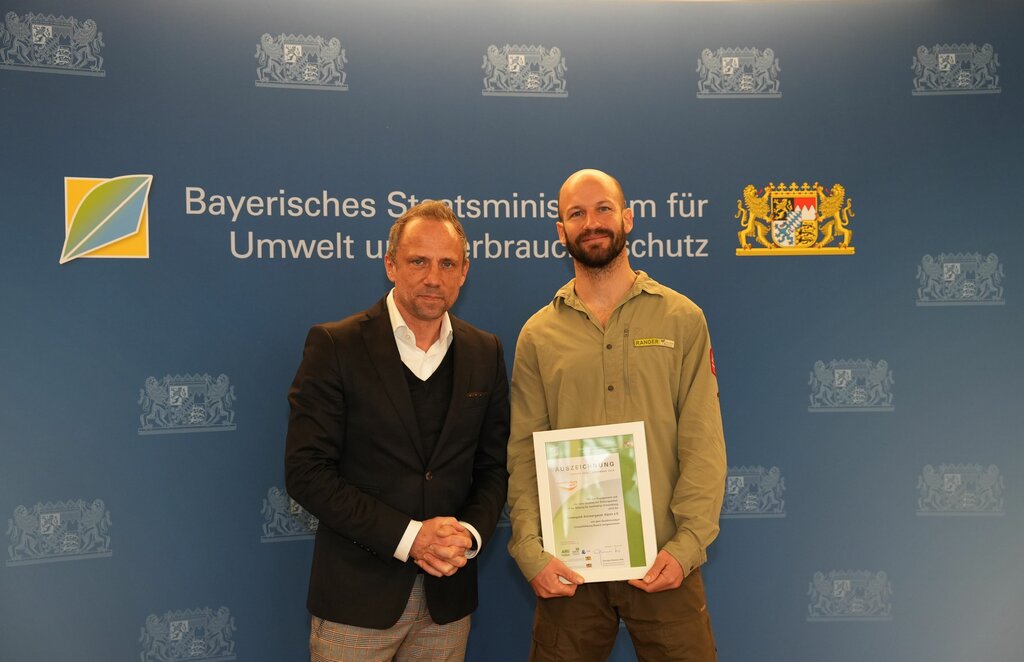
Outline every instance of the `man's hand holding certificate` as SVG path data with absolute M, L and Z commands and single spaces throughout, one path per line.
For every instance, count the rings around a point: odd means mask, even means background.
M 583 576 L 573 571 L 557 558 L 552 558 L 542 570 L 530 582 L 531 586 L 537 596 L 542 598 L 569 597 L 575 595 L 576 587 L 585 582 Z

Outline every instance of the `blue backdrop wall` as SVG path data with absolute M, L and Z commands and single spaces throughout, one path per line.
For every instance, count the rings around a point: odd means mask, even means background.
M 572 273 L 557 247 L 551 203 L 563 178 L 580 167 L 599 167 L 619 176 L 636 213 L 631 262 L 703 306 L 714 338 L 729 458 L 722 531 L 704 571 L 721 660 L 814 661 L 913 660 L 1018 662 L 1024 658 L 1024 476 L 1020 289 L 1024 6 L 1015 2 L 638 3 L 634 2 L 335 2 L 5 0 L 0 40 L 2 277 L 0 515 L 7 533 L 0 551 L 0 660 L 301 660 L 306 653 L 305 595 L 315 522 L 281 492 L 287 391 L 308 325 L 345 316 L 374 302 L 388 287 L 379 255 L 389 225 L 415 198 L 447 198 L 461 213 L 473 244 L 469 278 L 454 312 L 502 336 L 510 362 L 519 327 Z M 508 522 L 482 558 L 481 600 L 468 650 L 471 660 L 524 659 L 534 598 L 504 550 Z M 634 657 L 624 635 L 614 659 Z

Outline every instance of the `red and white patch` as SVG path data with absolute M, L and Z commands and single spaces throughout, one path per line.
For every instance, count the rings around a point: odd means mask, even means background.
M 716 367 L 714 358 L 713 347 L 709 351 L 710 367 L 713 375 L 717 377 Z

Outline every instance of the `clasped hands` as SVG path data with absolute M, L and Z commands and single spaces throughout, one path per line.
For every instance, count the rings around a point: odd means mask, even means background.
M 547 564 L 530 582 L 535 594 L 540 598 L 570 597 L 575 594 L 577 586 L 584 583 L 583 576 L 573 571 L 557 558 L 551 558 Z M 679 562 L 668 552 L 660 550 L 654 562 L 642 579 L 629 580 L 628 584 L 643 591 L 651 593 L 678 588 L 681 584 L 685 574 Z
M 430 575 L 437 577 L 450 576 L 467 563 L 466 552 L 473 546 L 473 539 L 469 531 L 453 517 L 436 517 L 424 521 L 410 549 L 409 555 L 420 568 Z

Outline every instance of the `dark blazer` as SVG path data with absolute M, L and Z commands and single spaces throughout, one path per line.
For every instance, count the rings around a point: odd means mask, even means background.
M 313 326 L 308 333 L 302 361 L 289 392 L 290 411 L 285 460 L 287 492 L 318 520 L 307 606 L 312 614 L 334 622 L 379 629 L 394 626 L 403 611 L 417 573 L 417 565 L 392 557 L 410 519 L 423 520 L 438 516 L 452 516 L 475 526 L 485 546 L 494 532 L 507 492 L 506 450 L 509 428 L 508 384 L 501 340 L 452 316 L 453 390 L 447 417 L 431 458 L 422 456 L 413 406 L 385 301 L 342 321 Z M 441 625 L 464 617 L 477 607 L 477 572 L 475 558 L 449 578 L 425 575 L 426 600 L 433 620 Z

